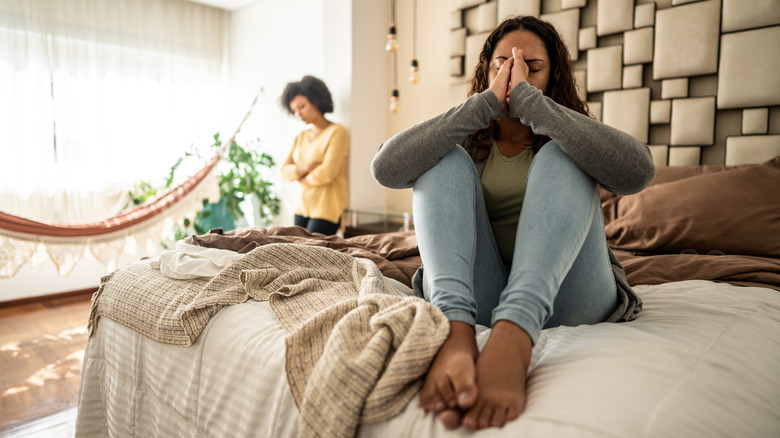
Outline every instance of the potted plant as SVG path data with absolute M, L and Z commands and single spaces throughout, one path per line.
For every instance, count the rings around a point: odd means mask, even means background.
M 269 225 L 280 212 L 280 200 L 272 189 L 273 183 L 264 176 L 275 164 L 271 156 L 258 150 L 254 146 L 259 143 L 259 138 L 244 147 L 233 141 L 227 146 L 222 159 L 217 165 L 216 169 L 220 194 L 220 199 L 216 201 L 203 198 L 203 208 L 197 212 L 193 221 L 186 218 L 174 228 L 173 240 L 180 240 L 193 232 L 197 234 L 204 234 L 210 229 L 220 227 L 227 231 L 236 228 L 236 222 L 250 212 L 243 211 L 244 201 L 255 198 L 262 227 Z M 131 206 L 138 205 L 159 194 L 166 192 L 173 184 L 177 170 L 188 157 L 204 158 L 204 154 L 192 147 L 171 168 L 163 186 L 158 188 L 147 182 L 140 182 L 130 190 Z M 209 156 L 213 156 L 223 145 L 218 132 L 213 136 L 214 142 L 208 150 Z

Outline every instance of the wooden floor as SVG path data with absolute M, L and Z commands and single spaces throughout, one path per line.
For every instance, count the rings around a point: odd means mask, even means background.
M 10 307 L 0 307 L 0 436 L 34 424 L 40 424 L 63 415 L 72 416 L 77 402 L 84 348 L 87 338 L 86 327 L 90 305 L 90 294 L 81 294 L 76 296 Z

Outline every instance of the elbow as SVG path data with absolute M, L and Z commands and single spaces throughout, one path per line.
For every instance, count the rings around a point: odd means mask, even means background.
M 645 160 L 642 161 L 637 172 L 639 176 L 638 180 L 639 186 L 637 192 L 641 191 L 649 185 L 653 179 L 655 175 L 655 165 L 651 154 L 649 148 L 646 148 Z
M 390 167 L 387 162 L 389 160 L 383 152 L 384 142 L 379 148 L 370 165 L 370 171 L 375 180 L 381 185 L 390 188 L 393 186 L 393 180 L 391 172 L 387 171 Z
M 384 165 L 384 161 L 380 154 L 375 156 L 370 165 L 370 171 L 375 180 L 381 185 L 389 188 L 393 188 L 394 182 L 392 176 L 387 170 L 388 166 Z
M 637 152 L 632 160 L 627 161 L 632 164 L 626 170 L 625 174 L 630 176 L 625 182 L 622 195 L 628 195 L 635 194 L 640 192 L 649 186 L 655 175 L 655 166 L 653 158 L 649 148 L 645 143 L 639 141 Z
M 410 169 L 410 165 L 407 161 L 402 159 L 396 151 L 386 148 L 389 141 L 381 145 L 370 165 L 370 171 L 375 180 L 382 186 L 393 189 L 407 189 L 413 187 L 416 176 L 414 176 L 414 170 Z
M 640 192 L 649 186 L 655 175 L 655 166 L 651 156 L 637 164 L 637 166 L 629 172 L 633 176 L 630 182 L 625 186 L 622 194 L 625 195 L 635 194 Z
M 387 157 L 383 157 L 378 154 L 372 161 L 370 167 L 370 171 L 375 180 L 382 186 L 393 189 L 401 189 L 410 188 L 412 185 L 404 180 L 403 177 L 396 167 L 395 167 L 388 161 Z
M 611 180 L 605 180 L 600 183 L 606 190 L 617 195 L 632 195 L 640 192 L 649 186 L 655 175 L 655 166 L 648 149 L 647 156 L 643 159 L 633 161 L 631 165 L 620 167 L 620 171 L 614 175 L 620 175 L 617 179 Z
M 655 166 L 652 160 L 653 159 L 651 159 L 644 173 L 645 177 L 642 181 L 642 186 L 640 190 L 644 189 L 645 188 L 650 184 L 653 179 L 655 175 Z

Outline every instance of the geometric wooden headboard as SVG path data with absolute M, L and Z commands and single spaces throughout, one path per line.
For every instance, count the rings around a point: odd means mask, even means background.
M 454 85 L 466 86 L 476 64 L 482 44 L 492 28 L 503 18 L 512 15 L 533 15 L 553 23 L 569 47 L 581 96 L 587 101 L 594 116 L 605 123 L 627 132 L 650 145 L 656 165 L 735 164 L 764 161 L 780 153 L 780 0 L 670 0 L 664 1 L 598 0 L 456 0 L 450 15 L 451 64 L 450 73 Z

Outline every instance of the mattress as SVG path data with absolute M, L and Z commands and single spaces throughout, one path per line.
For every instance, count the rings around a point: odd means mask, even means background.
M 780 430 L 780 293 L 765 287 L 747 287 L 701 280 L 635 286 L 645 306 L 635 321 L 545 329 L 536 343 L 528 372 L 526 409 L 521 417 L 502 428 L 473 432 L 445 429 L 435 414 L 423 411 L 415 397 L 400 414 L 387 421 L 359 426 L 358 437 L 426 436 L 431 437 L 562 437 L 775 436 Z M 109 319 L 103 317 L 86 347 L 76 428 L 76 437 L 112 436 L 219 437 L 296 437 L 298 412 L 285 375 L 285 331 L 276 320 L 268 302 L 251 300 L 219 309 L 192 345 L 180 346 L 157 343 Z M 480 346 L 487 339 L 489 328 L 477 327 Z

